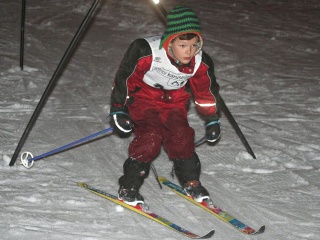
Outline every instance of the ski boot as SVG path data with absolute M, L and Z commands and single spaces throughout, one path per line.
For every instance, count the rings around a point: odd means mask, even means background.
M 139 204 L 144 204 L 144 200 L 143 196 L 139 193 L 139 191 L 134 188 L 128 189 L 126 189 L 122 187 L 121 186 L 118 192 L 118 199 L 121 200 L 127 204 L 132 206 L 136 206 Z
M 199 181 L 195 180 L 191 181 L 188 181 L 188 182 L 184 184 L 183 188 L 187 195 L 192 197 L 195 201 L 200 202 L 210 199 L 208 191 L 203 187 Z
M 130 157 L 125 162 L 123 166 L 124 171 L 124 175 L 119 178 L 120 188 L 118 192 L 118 198 L 131 206 L 135 206 L 139 204 L 144 205 L 144 200 L 143 196 L 138 192 L 145 179 L 148 175 L 150 170 L 150 163 L 142 162 L 136 160 Z

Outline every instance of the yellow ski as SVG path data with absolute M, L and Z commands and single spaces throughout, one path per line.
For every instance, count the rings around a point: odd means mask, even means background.
M 181 227 L 162 217 L 150 211 L 148 207 L 144 204 L 140 204 L 136 206 L 132 206 L 127 204 L 120 200 L 115 196 L 108 193 L 95 188 L 87 184 L 82 182 L 78 182 L 77 185 L 95 194 L 108 200 L 124 207 L 150 219 L 163 225 L 183 235 L 193 239 L 206 239 L 212 237 L 214 233 L 214 230 L 212 230 L 208 233 L 203 236 L 200 236 L 193 233 Z

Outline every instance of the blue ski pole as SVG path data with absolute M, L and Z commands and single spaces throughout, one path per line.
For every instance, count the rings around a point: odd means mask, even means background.
M 21 164 L 25 166 L 27 168 L 31 168 L 33 165 L 34 161 L 40 160 L 41 159 L 55 154 L 71 148 L 77 146 L 82 143 L 86 142 L 101 135 L 109 132 L 113 130 L 113 127 L 111 127 L 106 129 L 88 136 L 80 139 L 68 144 L 50 151 L 34 157 L 33 156 L 31 152 L 23 152 L 21 156 Z M 194 143 L 196 148 L 206 141 L 206 137 L 203 137 Z
M 72 147 L 74 147 L 80 144 L 81 143 L 87 142 L 87 141 L 97 137 L 98 136 L 111 131 L 113 130 L 113 127 L 109 127 L 111 128 L 108 128 L 99 132 L 97 132 L 91 135 L 78 140 L 58 148 L 42 154 L 38 156 L 34 157 L 33 156 L 30 152 L 24 152 L 21 156 L 21 163 L 27 168 L 31 168 L 33 165 L 34 161 L 40 160 L 41 159 L 71 148 Z

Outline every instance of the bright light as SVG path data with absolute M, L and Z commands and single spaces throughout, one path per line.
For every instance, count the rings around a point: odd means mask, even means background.
M 159 0 L 153 0 L 154 3 L 157 4 L 161 1 Z

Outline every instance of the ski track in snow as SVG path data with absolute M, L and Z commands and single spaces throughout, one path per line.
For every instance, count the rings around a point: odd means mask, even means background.
M 167 9 L 182 3 L 194 9 L 200 16 L 205 44 L 204 50 L 214 59 L 216 75 L 221 88 L 221 95 L 238 123 L 258 159 L 252 159 L 222 112 L 222 138 L 212 145 L 206 143 L 196 148 L 202 162 L 202 181 L 211 194 L 215 204 L 254 228 L 266 225 L 265 233 L 255 236 L 245 236 L 221 221 L 165 189 L 160 190 L 151 173 L 141 191 L 152 210 L 175 223 L 200 235 L 216 228 L 214 239 L 305 240 L 317 240 L 320 233 L 320 156 L 319 136 L 320 132 L 320 67 L 320 30 L 320 4 L 317 0 L 267 1 L 226 0 L 222 1 L 190 1 L 164 0 L 163 5 Z M 127 147 L 132 137 L 123 139 L 111 134 L 61 153 L 36 161 L 31 169 L 23 168 L 19 159 L 14 167 L 7 166 L 28 122 L 57 66 L 91 4 L 86 0 L 27 1 L 25 37 L 24 70 L 19 69 L 20 28 L 21 2 L 4 0 L 0 4 L 0 83 L 0 238 L 4 240 L 18 239 L 82 239 L 154 239 L 169 240 L 186 238 L 160 225 L 79 188 L 75 183 L 82 181 L 111 193 L 116 193 L 118 188 L 117 181 L 122 172 L 122 165 L 127 156 Z M 98 11 L 58 80 L 56 85 L 21 151 L 30 151 L 36 156 L 107 128 L 109 124 L 106 118 L 108 114 L 112 80 L 125 50 L 134 38 L 162 34 L 164 27 L 149 1 L 101 0 Z M 196 130 L 196 139 L 200 139 L 204 133 L 203 123 L 191 103 L 189 114 L 190 125 Z M 169 176 L 172 166 L 163 150 L 154 163 L 159 175 Z

